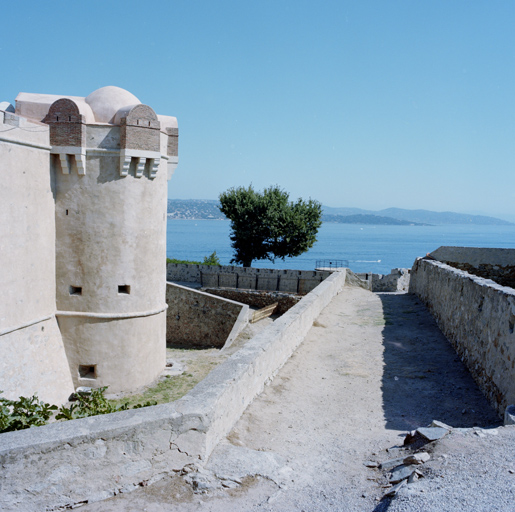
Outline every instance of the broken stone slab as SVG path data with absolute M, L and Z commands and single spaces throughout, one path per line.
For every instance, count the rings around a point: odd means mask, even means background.
M 370 460 L 368 460 L 364 462 L 364 465 L 369 468 L 375 468 L 380 466 L 380 464 L 378 462 Z
M 438 427 L 420 427 L 415 431 L 430 442 L 438 440 L 442 438 L 450 432 L 446 428 Z
M 412 484 L 418 481 L 423 475 L 420 471 L 416 470 L 408 477 L 407 481 L 408 485 Z
M 515 405 L 510 405 L 506 408 L 504 416 L 504 424 L 505 426 L 510 425 L 515 425 Z
M 446 429 L 450 431 L 453 427 L 450 426 L 442 422 L 437 420 L 433 420 L 429 426 L 429 428 L 437 427 Z
M 380 469 L 387 470 L 389 470 L 393 468 L 403 464 L 404 458 L 396 458 L 384 462 L 379 465 Z
M 411 455 L 404 458 L 403 463 L 406 465 L 419 465 L 424 463 L 430 460 L 430 455 L 426 452 L 420 452 Z
M 407 479 L 415 472 L 415 468 L 412 466 L 401 465 L 394 468 L 391 473 L 390 478 L 389 477 L 390 482 L 394 484 Z
M 395 485 L 386 492 L 383 496 L 383 498 L 388 497 L 392 497 L 396 495 L 400 489 L 406 485 L 406 480 L 403 480 L 396 485 Z

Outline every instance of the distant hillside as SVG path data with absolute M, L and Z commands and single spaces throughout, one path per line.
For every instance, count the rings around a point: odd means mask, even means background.
M 493 217 L 463 214 L 451 212 L 436 212 L 425 210 L 411 210 L 392 208 L 376 211 L 342 207 L 336 208 L 323 206 L 323 222 L 353 223 L 362 224 L 415 225 L 437 225 L 452 224 L 487 225 L 514 225 L 512 223 Z M 191 219 L 226 220 L 225 216 L 218 210 L 218 200 L 202 200 L 194 199 L 188 200 L 170 199 L 168 203 L 168 217 L 175 219 Z
M 324 214 L 322 218 L 324 222 L 355 224 L 387 225 L 414 225 L 425 226 L 429 224 L 418 223 L 387 217 L 367 214 L 343 215 L 336 215 Z
M 425 210 L 411 210 L 395 208 L 389 208 L 378 211 L 366 210 L 355 208 L 336 208 L 324 206 L 324 214 L 349 216 L 354 215 L 376 215 L 383 216 L 405 221 L 411 224 L 419 223 L 429 225 L 459 224 L 486 225 L 513 225 L 513 223 L 493 217 L 477 215 L 462 214 L 453 212 L 437 212 Z
M 175 219 L 195 219 L 218 220 L 226 220 L 226 218 L 220 211 L 218 207 L 219 202 L 215 200 L 198 200 L 194 199 L 190 200 L 182 200 L 175 199 L 171 200 L 168 200 L 168 217 Z

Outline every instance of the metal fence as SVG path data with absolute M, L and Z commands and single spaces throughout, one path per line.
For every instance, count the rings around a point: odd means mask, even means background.
M 330 260 L 329 259 L 325 260 L 316 260 L 316 270 L 322 270 L 331 269 L 329 270 L 344 268 L 349 268 L 349 261 L 344 259 L 334 259 Z

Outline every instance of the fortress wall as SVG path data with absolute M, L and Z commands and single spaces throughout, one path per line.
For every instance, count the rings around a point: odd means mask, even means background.
M 151 179 L 147 168 L 140 177 L 136 177 L 136 162 L 132 161 L 126 176 L 120 176 L 120 130 L 109 126 L 87 126 L 86 174 L 79 174 L 73 164 L 68 175 L 63 173 L 58 159 L 53 160 L 56 183 L 55 217 L 56 221 L 57 314 L 75 386 L 109 386 L 109 392 L 134 390 L 153 381 L 165 366 L 166 296 L 166 226 L 167 162 L 162 158 L 156 176 Z
M 280 270 L 274 269 L 264 269 L 249 267 L 180 264 L 168 263 L 167 268 L 167 280 L 179 282 L 194 282 L 208 288 L 215 288 L 222 287 L 244 289 L 288 292 L 293 293 L 307 294 L 332 273 L 328 271 Z
M 410 269 L 396 268 L 391 270 L 390 274 L 360 273 L 355 274 L 361 279 L 369 283 L 369 289 L 374 292 L 388 292 L 407 291 L 409 287 L 410 277 Z
M 228 433 L 251 401 L 261 392 L 265 384 L 281 368 L 301 342 L 322 310 L 345 287 L 345 271 L 335 273 L 284 315 L 251 340 L 246 345 L 213 371 L 182 399 L 172 403 L 49 425 L 0 435 L 0 487 L 0 509 L 4 511 L 41 510 L 74 505 L 86 501 L 90 503 L 110 497 L 122 491 L 129 491 L 153 482 L 198 460 L 205 460 L 219 441 Z M 47 477 L 41 479 L 42 471 Z
M 302 295 L 280 292 L 271 292 L 256 290 L 235 289 L 225 288 L 207 288 L 203 290 L 207 293 L 228 299 L 242 302 L 247 305 L 261 309 L 272 304 L 277 303 L 278 305 L 273 314 L 282 315 L 302 299 Z
M 515 289 L 501 286 L 490 280 L 475 276 L 438 261 L 417 259 L 411 271 L 410 292 L 416 294 L 427 306 L 434 316 L 442 331 L 449 340 L 466 365 L 481 389 L 499 413 L 503 414 L 506 407 L 515 402 Z
M 70 371 L 76 386 L 99 387 L 108 386 L 108 393 L 116 393 L 129 390 L 136 390 L 153 382 L 159 376 L 165 365 L 166 355 L 165 337 L 166 329 L 166 312 L 164 308 L 160 313 L 144 316 L 113 318 L 78 317 L 59 315 L 59 325 L 65 342 L 66 354 Z
M 166 340 L 168 345 L 180 348 L 205 348 L 210 347 L 221 348 L 229 345 L 247 324 L 249 311 L 248 305 L 212 295 L 171 283 L 167 283 L 167 331 Z
M 2 296 L 0 303 L 0 389 L 5 397 L 16 398 L 22 395 L 30 396 L 37 392 L 41 400 L 62 404 L 73 391 L 71 377 L 67 372 L 67 363 L 62 340 L 55 318 L 55 231 L 53 187 L 49 166 L 50 151 L 48 126 L 32 123 L 14 114 L 0 112 L 0 170 L 2 177 L 0 192 L 0 287 Z
M 491 279 L 502 286 L 515 287 L 515 249 L 490 248 L 457 247 L 447 246 L 442 246 L 431 253 L 431 257 L 437 260 L 464 271 L 487 279 Z

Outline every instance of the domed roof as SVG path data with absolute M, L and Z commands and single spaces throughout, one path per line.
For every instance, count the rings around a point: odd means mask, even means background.
M 141 103 L 140 100 L 131 93 L 121 88 L 114 86 L 107 86 L 96 90 L 90 94 L 85 99 L 86 103 L 89 104 L 94 114 L 96 122 L 105 123 L 113 123 L 116 113 L 122 108 L 136 105 Z

